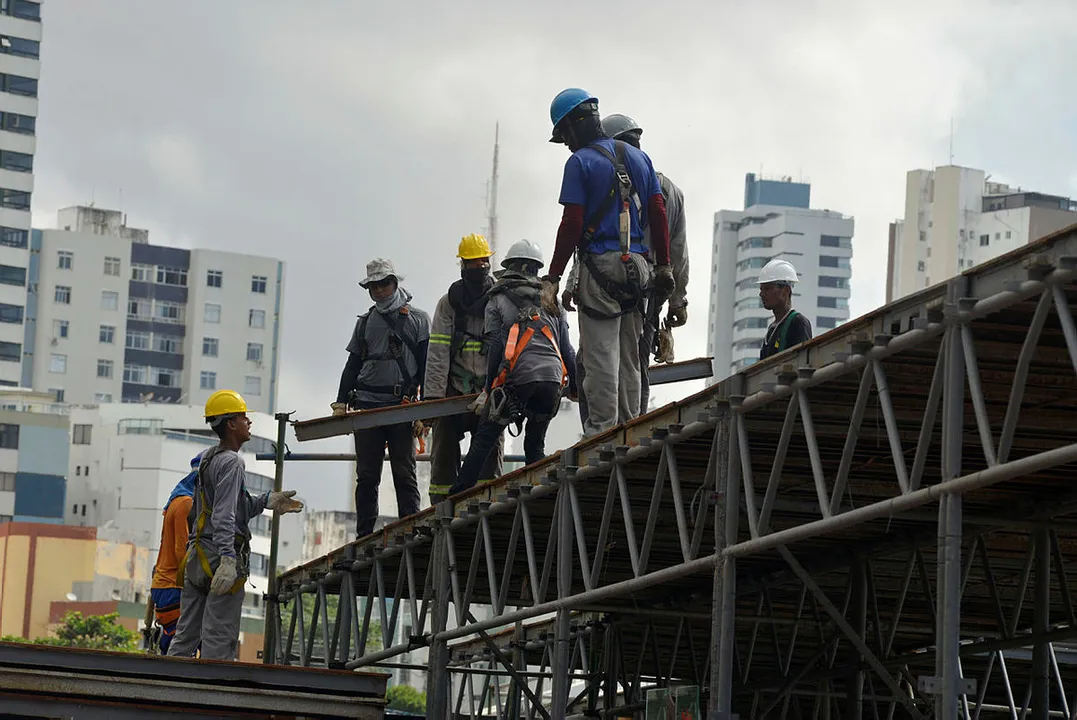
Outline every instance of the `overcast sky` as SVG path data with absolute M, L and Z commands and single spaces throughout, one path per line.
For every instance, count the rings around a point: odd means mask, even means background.
M 280 408 L 307 417 L 325 414 L 334 396 L 354 318 L 370 304 L 356 283 L 371 256 L 389 255 L 422 308 L 430 310 L 456 275 L 455 248 L 460 236 L 483 229 L 495 121 L 501 124 L 500 247 L 526 236 L 551 251 L 561 209 L 556 203 L 566 148 L 549 144 L 549 100 L 565 86 L 582 86 L 599 97 L 602 113 L 628 113 L 644 126 L 643 149 L 685 191 L 692 264 L 689 325 L 676 333 L 678 359 L 705 354 L 712 216 L 717 209 L 742 207 L 744 173 L 759 170 L 811 180 L 813 205 L 856 217 L 851 307 L 855 317 L 883 303 L 888 222 L 902 214 L 905 171 L 947 163 L 952 119 L 955 163 L 986 169 L 994 178 L 1053 193 L 1077 195 L 1077 4 L 1069 0 L 915 0 L 899 3 L 870 0 L 698 0 L 694 2 L 437 2 L 377 3 L 366 0 L 93 0 L 46 0 L 34 216 L 35 227 L 54 227 L 57 208 L 91 201 L 128 212 L 130 225 L 149 228 L 152 242 L 276 256 L 287 263 L 283 325 Z M 345 468 L 295 471 L 315 505 L 328 508 L 339 496 Z M 693 388 L 666 386 L 655 393 L 665 400 Z M 341 444 L 316 443 L 303 450 L 340 450 Z

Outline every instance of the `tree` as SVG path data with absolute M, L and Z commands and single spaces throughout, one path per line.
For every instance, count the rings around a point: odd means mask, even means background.
M 426 709 L 426 694 L 408 685 L 397 685 L 390 688 L 387 693 L 387 708 L 421 715 Z
M 383 649 L 381 624 L 372 617 L 369 625 L 365 651 L 369 653 Z M 330 634 L 332 632 L 339 605 L 339 595 L 327 594 L 326 608 L 329 621 Z M 315 594 L 302 594 L 304 616 L 309 630 L 316 599 Z M 319 609 L 317 619 L 318 627 L 315 639 L 315 647 L 320 649 L 322 645 L 322 631 L 321 627 L 322 617 L 321 609 Z M 362 627 L 363 617 L 362 607 L 358 608 L 360 628 Z M 372 611 L 376 616 L 377 608 L 373 607 Z
M 79 611 L 66 613 L 61 625 L 56 628 L 54 637 L 40 637 L 31 641 L 20 637 L 4 636 L 0 640 L 6 642 L 17 642 L 66 647 L 72 647 L 125 652 L 138 652 L 139 634 L 124 627 L 117 622 L 119 614 L 114 612 L 106 615 L 83 617 Z

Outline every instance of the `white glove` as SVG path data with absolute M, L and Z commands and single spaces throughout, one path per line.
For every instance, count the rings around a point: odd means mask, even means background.
M 487 402 L 488 398 L 487 392 L 484 389 L 469 406 L 469 409 L 473 411 L 477 415 L 481 415 Z
M 280 514 L 291 513 L 298 513 L 305 507 L 301 501 L 290 499 L 295 496 L 297 491 L 293 490 L 287 490 L 280 492 L 270 492 L 266 503 L 266 507 L 271 510 Z
M 219 596 L 222 595 L 230 594 L 238 579 L 237 571 L 236 558 L 231 556 L 222 556 L 218 567 L 213 576 L 210 586 L 210 594 Z
M 341 416 L 347 414 L 348 407 L 346 403 L 335 402 L 330 405 L 332 412 L 332 416 Z

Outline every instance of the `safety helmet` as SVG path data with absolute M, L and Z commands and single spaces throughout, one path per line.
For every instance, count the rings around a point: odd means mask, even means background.
M 559 123 L 575 109 L 582 104 L 587 102 L 598 103 L 598 99 L 583 89 L 575 88 L 569 88 L 559 93 L 552 101 L 550 109 L 551 124 L 556 128 Z
M 616 139 L 627 133 L 635 131 L 641 136 L 644 130 L 630 117 L 620 114 L 611 114 L 602 119 L 601 123 L 604 134 L 608 137 Z
M 787 261 L 779 259 L 773 259 L 762 268 L 758 277 L 755 283 L 760 285 L 768 283 L 780 283 L 793 284 L 799 281 L 798 275 L 793 265 Z
M 469 234 L 460 240 L 457 257 L 462 260 L 471 260 L 491 257 L 493 252 L 484 236 L 477 234 Z
M 522 239 L 513 244 L 509 249 L 501 263 L 502 267 L 507 267 L 507 263 L 511 260 L 515 259 L 536 262 L 540 268 L 544 266 L 544 262 L 541 248 L 535 243 L 527 239 Z
M 244 399 L 238 392 L 231 390 L 221 390 L 212 394 L 208 399 L 205 406 L 205 418 L 210 425 L 215 427 L 220 421 L 232 416 L 249 412 Z

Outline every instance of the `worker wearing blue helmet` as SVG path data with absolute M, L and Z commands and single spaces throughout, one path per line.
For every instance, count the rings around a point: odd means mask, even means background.
M 580 357 L 585 370 L 583 391 L 588 400 L 589 412 L 583 429 L 586 436 L 596 435 L 639 415 L 641 371 L 638 346 L 642 335 L 644 298 L 651 289 L 663 301 L 671 296 L 676 286 L 670 265 L 667 217 L 660 184 L 648 155 L 624 141 L 608 138 L 602 130 L 596 97 L 575 87 L 560 92 L 551 103 L 552 142 L 565 144 L 573 152 L 565 166 L 559 201 L 564 210 L 548 275 L 544 279 L 544 303 L 547 309 L 556 308 L 560 280 L 571 256 L 576 253 L 578 272 L 574 294 L 580 309 Z

